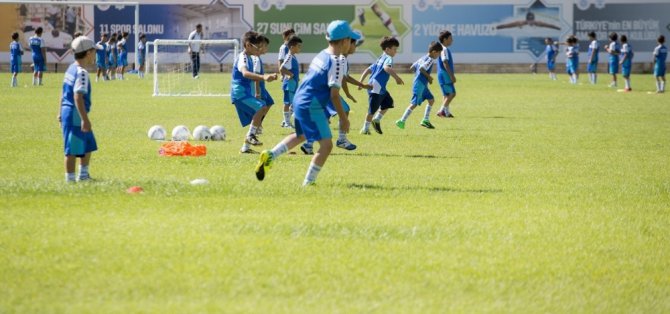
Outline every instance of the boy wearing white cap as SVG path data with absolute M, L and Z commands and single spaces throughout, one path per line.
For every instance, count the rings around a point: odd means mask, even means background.
M 68 67 L 64 77 L 62 94 L 58 119 L 61 125 L 64 142 L 65 165 L 66 173 L 66 182 L 76 182 L 75 171 L 76 158 L 80 158 L 80 169 L 78 180 L 83 181 L 90 179 L 88 168 L 92 152 L 97 150 L 97 146 L 88 115 L 91 105 L 91 86 L 89 73 L 84 67 L 95 64 L 96 46 L 94 41 L 84 36 L 73 39 L 71 46 L 76 61 Z
M 258 180 L 263 180 L 272 162 L 280 156 L 307 139 L 319 142 L 319 150 L 314 154 L 303 182 L 303 186 L 313 185 L 321 169 L 324 165 L 333 147 L 332 136 L 325 113 L 327 102 L 331 100 L 339 118 L 339 128 L 346 133 L 349 129 L 349 121 L 340 100 L 339 93 L 345 73 L 345 60 L 342 54 L 348 52 L 352 39 L 357 40 L 361 36 L 352 30 L 347 21 L 337 20 L 330 23 L 327 28 L 328 47 L 320 52 L 312 61 L 308 71 L 296 92 L 293 101 L 295 117 L 295 133 L 289 135 L 271 150 L 266 150 L 261 153 L 259 162 L 255 168 L 255 173 Z

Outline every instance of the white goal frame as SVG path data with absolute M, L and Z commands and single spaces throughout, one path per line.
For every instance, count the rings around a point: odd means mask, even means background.
M 159 84 L 159 76 L 158 65 L 160 62 L 160 58 L 159 47 L 171 45 L 174 46 L 186 46 L 192 43 L 202 44 L 205 48 L 207 45 L 226 44 L 232 44 L 234 47 L 234 52 L 232 56 L 233 60 L 236 58 L 240 50 L 240 45 L 238 39 L 223 39 L 209 40 L 205 39 L 201 40 L 164 39 L 157 39 L 152 42 L 148 42 L 146 49 L 147 53 L 146 56 L 149 56 L 149 46 L 153 46 L 153 61 L 152 59 L 153 67 L 153 96 L 180 96 L 203 97 L 211 96 L 220 97 L 230 97 L 230 93 L 212 94 L 174 94 L 161 92 Z

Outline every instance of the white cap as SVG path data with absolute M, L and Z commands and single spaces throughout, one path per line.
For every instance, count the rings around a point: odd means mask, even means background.
M 74 53 L 78 53 L 86 51 L 93 49 L 95 49 L 95 45 L 94 41 L 84 36 L 79 36 L 72 41 L 71 46 L 72 49 Z

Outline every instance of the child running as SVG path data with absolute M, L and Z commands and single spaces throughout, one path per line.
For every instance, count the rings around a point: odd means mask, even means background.
M 405 129 L 405 122 L 416 107 L 421 105 L 425 99 L 428 101 L 424 114 L 424 116 L 420 124 L 422 126 L 429 129 L 434 129 L 434 126 L 430 123 L 429 118 L 431 109 L 434 103 L 434 97 L 428 88 L 428 84 L 432 84 L 433 80 L 430 74 L 432 70 L 432 68 L 443 49 L 442 45 L 437 42 L 431 42 L 427 54 L 418 60 L 410 67 L 415 73 L 412 89 L 413 93 L 409 106 L 405 111 L 401 119 L 396 121 L 396 125 L 401 129 Z

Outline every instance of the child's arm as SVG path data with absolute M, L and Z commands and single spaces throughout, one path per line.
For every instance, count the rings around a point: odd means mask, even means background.
M 344 92 L 347 98 L 351 100 L 355 103 L 357 102 L 355 98 L 350 94 L 348 87 L 347 80 L 343 80 L 342 85 L 342 89 Z
M 367 67 L 361 75 L 360 79 L 358 80 L 361 82 L 363 82 L 367 76 L 371 73 L 371 67 Z M 359 89 L 363 88 L 359 86 Z
M 359 89 L 372 89 L 372 86 L 368 84 L 363 83 L 358 81 L 349 75 L 348 75 L 344 77 L 344 81 L 356 85 Z
M 384 71 L 385 71 L 391 75 L 396 81 L 397 84 L 400 85 L 404 85 L 404 81 L 400 78 L 391 66 L 387 65 L 384 66 Z
M 339 119 L 339 126 L 341 131 L 345 133 L 349 133 L 349 121 L 341 103 L 339 93 L 339 88 L 335 87 L 330 87 L 330 98 L 333 105 L 338 115 Z
M 432 84 L 433 80 L 433 79 L 427 71 L 422 67 L 420 67 L 420 71 L 421 75 L 423 75 L 427 80 L 429 84 Z
M 449 65 L 448 60 L 445 60 L 443 61 L 446 71 L 448 74 L 451 80 L 452 84 L 454 84 L 456 83 L 456 79 L 454 75 L 453 70 Z
M 292 79 L 293 75 L 293 73 L 289 70 L 282 66 L 280 69 L 280 74 L 284 76 L 288 79 Z
M 77 93 L 75 95 L 75 105 L 80 117 L 81 117 L 81 128 L 82 132 L 90 132 L 91 130 L 91 123 L 89 119 L 85 108 L 84 95 L 85 94 Z
M 270 82 L 278 78 L 276 73 L 272 74 L 262 74 L 264 75 L 254 73 L 248 70 L 249 69 L 245 69 L 242 71 L 243 77 L 256 81 L 263 81 Z

